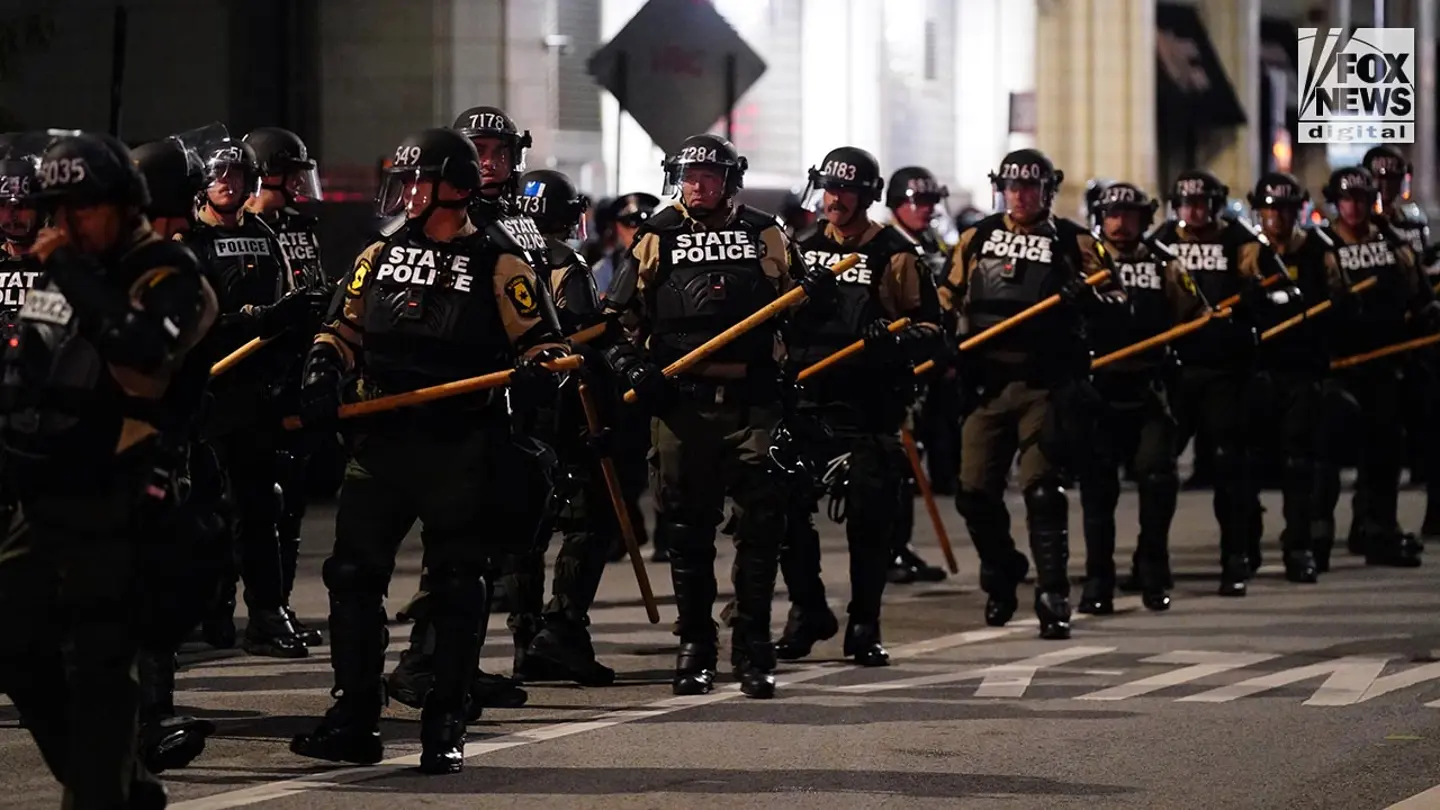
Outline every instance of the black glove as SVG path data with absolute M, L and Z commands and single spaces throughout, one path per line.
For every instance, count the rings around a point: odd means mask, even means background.
M 314 308 L 312 297 L 302 290 L 295 290 L 288 293 L 273 304 L 255 307 L 255 316 L 258 326 L 258 336 L 262 338 L 272 338 L 290 328 L 304 326 L 312 320 Z
M 1348 287 L 1343 290 L 1331 294 L 1330 300 L 1335 316 L 1344 319 L 1352 319 L 1360 316 L 1363 308 L 1362 300 L 1360 294 L 1352 291 Z
M 799 281 L 799 285 L 805 292 L 808 298 L 814 301 L 826 301 L 833 297 L 837 288 L 837 281 L 836 276 L 828 267 L 813 266 L 807 269 Z
M 585 442 L 591 453 L 598 459 L 613 457 L 620 444 L 620 439 L 611 428 L 605 427 L 593 434 L 587 434 Z
M 1058 293 L 1063 303 L 1071 306 L 1088 304 L 1090 299 L 1094 298 L 1093 288 L 1086 282 L 1084 277 L 1077 274 L 1063 284 Z
M 559 348 L 548 348 L 530 357 L 520 359 L 515 365 L 509 384 L 512 408 L 517 411 L 552 404 L 558 394 L 562 379 L 559 375 L 544 367 L 543 363 L 556 360 L 568 354 L 567 350 Z
M 889 332 L 889 327 L 892 322 L 888 319 L 879 318 L 867 325 L 862 332 L 865 347 L 864 351 L 868 354 L 874 354 L 877 358 L 893 356 L 897 351 L 900 345 L 900 339 L 898 333 Z
M 641 403 L 654 414 L 659 415 L 673 402 L 673 390 L 660 367 L 641 358 L 633 345 L 623 342 L 606 349 L 604 353 L 606 360 L 617 375 L 622 390 L 634 390 Z
M 302 425 L 306 430 L 316 434 L 332 434 L 339 419 L 338 413 L 341 403 L 342 362 L 338 350 L 329 343 L 316 343 L 307 354 L 299 396 Z

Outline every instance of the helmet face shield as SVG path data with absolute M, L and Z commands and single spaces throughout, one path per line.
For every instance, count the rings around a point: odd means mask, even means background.
M 312 201 L 317 202 L 323 200 L 317 168 L 312 164 L 307 166 L 297 163 L 285 173 L 283 190 L 288 198 L 301 201 Z
M 436 181 L 434 175 L 418 167 L 386 170 L 376 198 L 376 213 L 382 217 L 404 216 L 412 219 L 418 217 L 430 207 L 435 198 Z

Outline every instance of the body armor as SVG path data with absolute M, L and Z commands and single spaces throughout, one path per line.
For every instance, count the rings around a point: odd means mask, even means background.
M 774 282 L 767 278 L 761 261 L 764 251 L 762 231 L 777 224 L 772 216 L 742 208 L 727 226 L 714 230 L 690 231 L 683 215 L 676 209 L 666 209 L 646 222 L 639 233 L 654 232 L 660 240 L 659 262 L 653 283 L 646 288 L 653 320 L 649 347 L 654 361 L 663 366 L 673 362 L 776 299 Z M 711 361 L 772 364 L 774 326 L 766 324 L 753 329 L 710 356 Z
M 1328 298 L 1329 293 L 1325 254 L 1335 248 L 1328 233 L 1314 229 L 1304 231 L 1304 240 L 1291 252 L 1279 256 L 1290 280 L 1301 291 L 1301 296 L 1284 307 L 1272 307 L 1267 310 L 1265 321 L 1259 325 L 1262 331 L 1283 321 Z M 1260 359 L 1266 367 L 1287 370 L 1301 370 L 1322 372 L 1329 366 L 1328 337 L 1333 331 L 1334 324 L 1327 325 L 1324 315 L 1320 320 L 1301 322 L 1261 344 Z
M 928 228 L 918 234 L 912 234 L 919 243 L 921 267 L 929 271 L 933 279 L 938 283 L 945 277 L 944 271 L 951 246 L 945 244 L 934 228 Z
M 1075 240 L 1079 227 L 1062 220 L 1049 220 L 1026 234 L 1007 230 L 1003 214 L 994 214 L 977 224 L 962 260 L 973 263 L 968 276 L 964 314 L 967 320 L 966 333 L 972 335 L 1008 319 L 1060 290 L 1064 283 L 1080 271 Z M 1062 311 L 1053 310 L 1032 318 L 989 341 L 986 350 L 1018 349 L 1028 351 L 1041 351 L 1079 330 L 1078 319 Z M 1072 321 L 1067 328 L 1057 329 L 1057 319 Z
M 917 253 L 917 248 L 891 227 L 883 228 L 870 240 L 857 248 L 844 246 L 830 238 L 826 232 L 827 222 L 822 219 L 798 235 L 796 245 L 807 267 L 831 267 L 852 252 L 860 253 L 861 262 L 837 277 L 837 294 L 832 305 L 803 308 L 797 313 L 795 328 L 788 334 L 791 359 L 810 365 L 854 342 L 866 327 L 879 318 L 886 317 L 879 300 L 879 286 L 894 256 L 903 253 Z M 867 357 L 863 354 L 855 359 L 862 363 Z
M 601 307 L 596 288 L 587 263 L 576 251 L 563 241 L 552 237 L 547 237 L 549 272 L 541 277 L 548 286 L 552 297 L 558 303 L 562 303 L 557 314 L 565 333 L 570 334 L 583 328 L 598 318 Z
M 1385 231 L 1372 228 L 1370 233 L 1355 244 L 1348 244 L 1333 227 L 1326 232 L 1334 244 L 1342 276 L 1348 287 L 1370 277 L 1381 279 L 1375 287 L 1361 294 L 1360 313 L 1337 333 L 1337 352 L 1346 355 L 1367 351 L 1402 340 L 1405 336 L 1405 316 L 1407 308 L 1404 291 L 1406 287 L 1396 252 L 1401 246 Z
M 1240 292 L 1243 280 L 1239 274 L 1239 246 L 1255 239 L 1241 226 L 1228 220 L 1216 235 L 1205 240 L 1182 238 L 1175 221 L 1167 221 L 1153 235 L 1154 240 L 1166 245 L 1180 260 L 1184 268 L 1196 282 L 1201 297 L 1208 305 L 1215 306 L 1225 299 Z
M 284 257 L 288 262 L 292 276 L 294 288 L 309 289 L 324 287 L 333 280 L 325 274 L 321 259 L 317 219 L 287 206 L 280 210 L 273 220 L 267 222 L 274 232 Z
M 512 350 L 496 304 L 492 276 L 501 253 L 528 256 L 497 222 L 491 226 L 470 236 L 444 243 L 427 240 L 419 230 L 408 226 L 389 238 L 375 256 L 370 279 L 364 290 L 364 316 L 361 327 L 365 337 L 362 365 L 366 379 L 377 385 L 382 393 L 394 393 L 466 378 L 509 368 Z
M 1412 201 L 1399 204 L 1393 210 L 1389 223 L 1401 239 L 1405 241 L 1418 256 L 1422 256 L 1430 243 L 1430 230 L 1428 219 L 1420 206 Z
M 1105 355 L 1158 334 L 1172 327 L 1172 307 L 1167 292 L 1166 265 L 1176 257 L 1167 248 L 1149 240 L 1142 240 L 1127 255 L 1107 241 L 1104 245 L 1107 252 L 1107 267 L 1124 288 L 1134 316 L 1128 319 L 1106 319 L 1092 327 L 1091 344 L 1097 357 Z M 1167 347 L 1161 346 L 1139 357 L 1156 364 L 1163 362 L 1168 353 Z
M 183 239 L 208 268 L 210 280 L 217 285 L 215 291 L 221 313 L 233 313 L 248 305 L 266 305 L 275 303 L 291 286 L 286 276 L 284 253 L 274 231 L 256 216 L 247 215 L 234 227 L 220 227 L 197 223 Z
M 130 416 L 163 426 L 163 404 L 128 396 L 108 370 L 106 362 L 86 332 L 90 327 L 54 281 L 46 277 L 32 289 L 19 313 L 15 337 L 6 344 L 0 394 L 5 410 L 4 440 L 8 454 L 20 464 L 44 464 L 59 475 L 84 477 L 87 468 L 102 467 L 96 461 L 114 456 L 124 418 Z M 127 291 L 135 279 L 151 268 L 165 266 L 199 274 L 194 255 L 177 243 L 160 240 L 128 253 L 97 282 Z
M 7 339 L 15 335 L 19 312 L 25 301 L 26 292 L 35 286 L 41 272 L 39 262 L 29 255 L 16 256 L 6 253 L 0 253 L 0 337 Z

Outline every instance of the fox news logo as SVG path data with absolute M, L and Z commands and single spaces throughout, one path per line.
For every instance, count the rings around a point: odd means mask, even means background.
M 1299 143 L 1413 143 L 1415 123 L 1415 37 L 1413 28 L 1357 28 L 1352 33 L 1341 29 L 1300 28 L 1298 33 L 1299 79 Z

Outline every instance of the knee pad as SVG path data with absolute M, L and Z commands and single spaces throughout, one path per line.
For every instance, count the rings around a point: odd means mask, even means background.
M 488 591 L 483 571 L 480 567 L 457 564 L 444 564 L 432 572 L 432 589 L 438 607 L 453 615 L 469 615 L 482 612 L 488 601 Z
M 1059 482 L 1051 479 L 1043 479 L 1033 484 L 1024 491 L 1024 501 L 1028 514 L 1032 521 L 1039 520 L 1049 522 L 1068 518 L 1068 498 L 1064 489 Z
M 698 551 L 714 552 L 715 529 L 694 523 L 683 522 L 668 512 L 657 525 L 656 533 L 664 538 L 664 546 L 675 552 L 682 554 L 692 554 Z
M 375 572 L 368 570 L 353 560 L 332 556 L 325 561 L 322 567 L 322 579 L 328 590 L 334 595 L 345 596 L 362 595 L 366 596 L 381 595 L 385 592 L 387 583 Z

